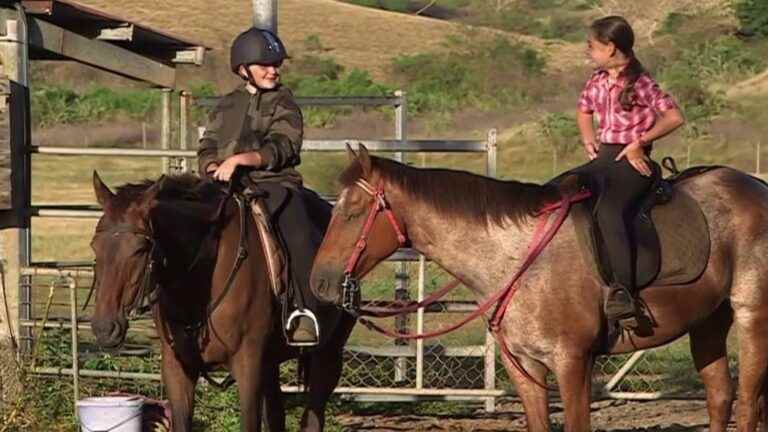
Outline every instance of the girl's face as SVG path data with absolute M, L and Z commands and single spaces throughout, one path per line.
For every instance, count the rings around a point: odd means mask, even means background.
M 590 35 L 587 40 L 587 46 L 586 53 L 588 58 L 592 61 L 594 66 L 598 68 L 604 68 L 610 66 L 613 62 L 616 51 L 616 47 L 612 42 L 604 43 L 595 38 L 594 36 Z
M 267 90 L 274 89 L 277 85 L 279 81 L 280 75 L 279 71 L 280 65 L 270 65 L 268 66 L 264 65 L 252 64 L 248 66 L 255 85 L 260 88 Z M 245 76 L 245 70 L 241 71 Z M 244 69 L 244 66 L 240 67 Z

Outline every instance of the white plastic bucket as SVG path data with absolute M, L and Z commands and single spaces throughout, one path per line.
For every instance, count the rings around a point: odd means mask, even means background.
M 123 396 L 112 396 L 108 397 L 94 397 L 83 399 L 77 402 L 78 415 L 82 432 L 141 432 L 142 422 L 142 412 L 143 402 L 140 398 Z

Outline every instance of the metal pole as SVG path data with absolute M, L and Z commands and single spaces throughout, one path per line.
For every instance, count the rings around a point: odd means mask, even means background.
M 416 344 L 416 389 L 422 389 L 424 385 L 423 381 L 424 363 L 424 339 L 417 339 Z M 418 289 L 417 298 L 419 302 L 424 299 L 425 291 L 425 283 L 426 261 L 424 256 L 420 255 L 419 259 L 418 282 Z M 417 310 L 417 333 L 421 334 L 424 330 L 424 307 Z
M 72 276 L 67 277 L 69 282 L 70 298 L 71 326 L 72 358 L 73 382 L 74 401 L 77 402 L 79 399 L 79 347 L 77 317 L 77 282 Z M 77 406 L 75 402 L 74 413 L 76 419 L 78 417 Z
M 278 0 L 252 0 L 253 8 L 253 23 L 255 27 L 269 30 L 276 34 L 278 33 Z
M 188 150 L 188 139 L 189 115 L 190 93 L 186 91 L 182 91 L 180 94 L 180 109 L 179 132 L 179 150 Z M 188 158 L 180 158 L 180 170 L 185 173 L 189 171 L 190 164 Z
M 166 88 L 161 89 L 162 95 L 162 113 L 161 136 L 161 148 L 164 150 L 169 150 L 171 141 L 171 98 L 173 90 Z M 170 171 L 170 158 L 166 157 L 163 157 L 162 162 L 162 173 L 167 175 Z
M 404 143 L 406 141 L 407 125 L 407 109 L 405 97 L 405 92 L 399 90 L 395 92 L 395 96 L 400 98 L 400 102 L 395 108 L 395 139 Z M 410 298 L 408 290 L 409 280 L 407 264 L 402 261 L 397 267 L 396 275 L 395 300 L 398 301 L 407 302 Z M 407 358 L 402 357 L 395 359 L 395 382 L 404 381 L 407 377 Z M 408 331 L 409 323 L 408 315 L 395 317 L 395 328 L 400 332 L 404 333 Z M 393 159 L 404 163 L 404 152 L 396 152 Z M 395 345 L 408 345 L 408 341 L 399 339 L 395 341 Z
M 494 390 L 496 382 L 496 342 L 494 336 L 490 331 L 486 331 L 485 342 L 484 371 L 484 388 L 487 390 Z M 487 138 L 486 173 L 489 177 L 496 177 L 497 173 L 497 129 L 492 129 L 488 131 Z M 489 397 L 485 399 L 485 411 L 490 413 L 495 411 L 495 397 Z

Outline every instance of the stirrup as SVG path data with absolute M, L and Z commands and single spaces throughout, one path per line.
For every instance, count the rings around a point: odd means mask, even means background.
M 290 332 L 294 321 L 302 317 L 307 317 L 312 321 L 317 339 L 317 342 L 294 342 L 291 337 L 286 337 L 287 343 L 290 346 L 305 347 L 318 345 L 320 340 L 320 330 L 317 318 L 311 310 L 298 308 L 292 312 L 286 322 L 285 328 L 286 332 Z

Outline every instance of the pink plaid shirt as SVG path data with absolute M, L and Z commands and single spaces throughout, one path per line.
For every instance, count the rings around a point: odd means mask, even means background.
M 659 85 L 647 74 L 641 75 L 635 83 L 635 99 L 631 111 L 625 111 L 619 101 L 619 96 L 624 86 L 625 78 L 621 77 L 611 84 L 607 70 L 597 70 L 587 82 L 578 102 L 578 109 L 582 112 L 588 114 L 596 113 L 598 117 L 598 129 L 597 138 L 601 143 L 624 144 L 630 144 L 654 126 L 658 113 L 678 107 L 672 96 L 660 89 Z

